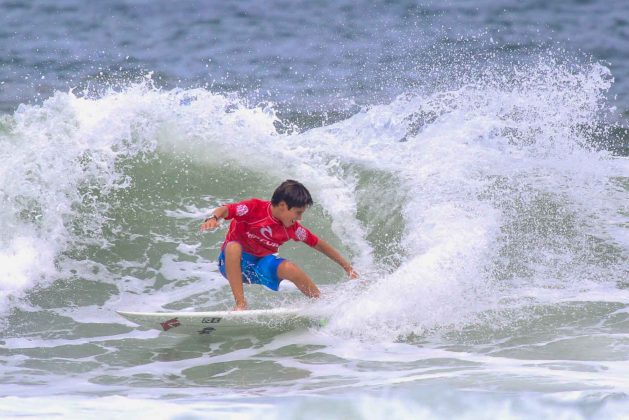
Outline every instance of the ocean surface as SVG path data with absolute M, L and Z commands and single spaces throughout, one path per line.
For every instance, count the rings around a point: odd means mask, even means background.
M 0 418 L 77 418 L 478 419 L 628 419 L 629 409 L 629 4 L 625 1 L 296 1 L 182 2 L 160 1 L 4 1 L 0 2 Z M 266 198 L 284 178 L 300 179 L 311 191 L 315 202 L 302 223 L 346 254 L 362 277 L 350 282 L 338 266 L 302 244 L 286 244 L 281 254 L 302 266 L 322 289 L 322 299 L 312 302 L 284 283 L 277 294 L 256 286 L 245 288 L 251 308 L 300 307 L 313 325 L 280 329 L 260 325 L 236 336 L 178 335 L 143 329 L 121 318 L 115 311 L 222 310 L 234 306 L 229 287 L 217 270 L 216 258 L 227 228 L 200 234 L 199 223 L 215 206 L 251 197 Z

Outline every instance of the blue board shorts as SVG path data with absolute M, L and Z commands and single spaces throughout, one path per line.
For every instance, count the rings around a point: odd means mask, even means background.
M 263 285 L 274 291 L 278 291 L 279 287 L 280 279 L 277 273 L 279 265 L 286 260 L 276 255 L 270 255 L 262 257 L 257 257 L 249 253 L 242 252 L 241 266 L 244 283 L 257 284 Z M 220 273 L 227 279 L 225 267 L 225 259 L 224 250 L 221 250 L 218 260 Z

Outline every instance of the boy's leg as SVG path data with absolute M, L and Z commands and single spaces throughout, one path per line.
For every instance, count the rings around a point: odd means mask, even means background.
M 242 246 L 237 242 L 232 241 L 227 244 L 224 249 L 225 257 L 225 270 L 236 304 L 233 310 L 244 310 L 248 306 L 244 296 L 244 292 L 241 266 L 242 256 Z
M 318 298 L 320 295 L 320 291 L 310 278 L 300 267 L 289 261 L 285 260 L 278 266 L 277 273 L 280 279 L 288 280 L 294 283 L 302 293 L 311 298 Z

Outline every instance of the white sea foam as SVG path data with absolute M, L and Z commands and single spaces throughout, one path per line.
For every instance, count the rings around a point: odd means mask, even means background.
M 541 64 L 518 70 L 515 78 L 492 77 L 429 95 L 402 95 L 391 104 L 375 106 L 339 123 L 301 133 L 277 134 L 274 124 L 277 119 L 271 106 L 248 106 L 234 97 L 219 95 L 201 89 L 160 91 L 148 82 L 96 98 L 83 98 L 60 92 L 40 106 L 22 106 L 13 117 L 11 131 L 2 139 L 2 197 L 8 205 L 2 209 L 3 228 L 0 255 L 3 270 L 0 308 L 7 309 L 7 301 L 66 272 L 63 253 L 75 243 L 103 243 L 102 230 L 110 193 L 127 188 L 136 181 L 127 173 L 128 166 L 160 156 L 183 157 L 202 165 L 226 165 L 260 171 L 277 181 L 291 176 L 305 181 L 330 219 L 333 230 L 351 251 L 355 266 L 363 275 L 363 284 L 338 287 L 337 297 L 322 303 L 321 311 L 334 310 L 330 331 L 388 340 L 438 327 L 472 323 L 481 312 L 506 309 L 500 304 L 524 291 L 565 290 L 565 296 L 594 284 L 614 285 L 626 267 L 626 190 L 611 179 L 629 176 L 628 162 L 587 146 L 599 120 L 610 78 L 607 68 L 596 65 L 575 72 L 558 66 Z M 145 293 L 156 282 L 150 277 L 158 273 L 170 281 L 194 277 L 201 281 L 184 285 L 140 300 L 159 308 L 175 293 L 180 299 L 206 290 L 218 276 L 194 238 L 173 248 L 195 261 L 164 252 L 158 270 L 152 270 L 146 281 L 127 274 L 114 282 L 122 292 Z M 398 267 L 374 258 L 374 246 L 367 238 L 374 228 L 359 217 L 359 207 L 380 206 L 383 199 L 392 204 L 384 207 L 384 219 L 396 216 L 386 211 L 399 205 L 404 225 L 398 242 L 389 245 L 404 252 Z M 395 179 L 394 187 L 359 203 L 361 179 L 365 171 L 381 172 Z M 594 239 L 621 250 L 612 265 L 586 261 L 602 258 L 586 247 Z M 203 216 L 204 210 L 188 204 L 161 210 L 164 215 L 182 221 Z M 119 266 L 142 270 L 145 263 L 122 261 Z M 162 244 L 179 240 L 152 234 Z
M 318 153 L 395 174 L 399 178 L 406 225 L 401 243 L 409 257 L 395 272 L 375 281 L 360 296 L 343 296 L 342 310 L 335 309 L 335 319 L 330 328 L 348 333 L 389 339 L 439 326 L 465 324 L 474 320 L 474 315 L 500 306 L 499 302 L 505 295 L 518 296 L 520 282 L 541 290 L 560 287 L 567 296 L 574 290 L 591 289 L 590 281 L 606 283 L 609 293 L 614 293 L 615 285 L 628 270 L 626 248 L 622 249 L 627 214 L 622 213 L 627 191 L 616 187 L 612 178 L 628 175 L 626 162 L 592 150 L 589 145 L 592 126 L 597 124 L 610 78 L 607 69 L 594 65 L 586 72 L 576 74 L 541 64 L 520 77 L 516 85 L 491 82 L 425 97 L 402 96 L 392 104 L 375 107 L 333 126 L 312 130 L 299 137 L 299 145 L 307 144 Z M 596 258 L 592 249 L 587 249 L 591 236 L 616 244 L 622 255 L 615 264 L 594 265 L 583 260 Z M 516 272 L 505 273 L 512 280 L 496 278 L 496 272 L 504 259 L 523 259 L 523 275 Z M 557 226 L 544 226 L 546 219 Z M 549 236 L 545 229 L 558 230 Z
M 25 415 L 43 417 L 59 416 L 70 419 L 97 419 L 107 412 L 107 417 L 113 419 L 146 416 L 157 419 L 219 417 L 229 419 L 253 419 L 262 417 L 270 419 L 297 418 L 310 419 L 325 417 L 332 419 L 350 418 L 373 419 L 414 419 L 418 418 L 431 419 L 453 418 L 470 420 L 487 418 L 522 419 L 545 417 L 554 417 L 581 420 L 594 416 L 612 420 L 625 418 L 624 403 L 611 400 L 599 402 L 595 401 L 582 407 L 567 407 L 559 400 L 532 395 L 527 398 L 511 397 L 501 399 L 491 395 L 437 390 L 422 390 L 420 395 L 407 396 L 388 393 L 356 396 L 351 394 L 331 397 L 274 398 L 247 397 L 247 401 L 224 398 L 210 402 L 197 399 L 176 400 L 129 397 L 119 395 L 96 398 L 68 397 L 32 397 L 28 398 L 6 397 L 2 399 L 0 412 L 4 418 L 20 418 Z

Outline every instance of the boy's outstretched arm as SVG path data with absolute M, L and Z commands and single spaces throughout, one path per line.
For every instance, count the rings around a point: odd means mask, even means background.
M 217 228 L 220 220 L 226 218 L 228 215 L 228 210 L 227 206 L 221 206 L 213 210 L 211 216 L 204 220 L 200 228 L 201 232 Z
M 350 263 L 347 262 L 336 249 L 324 240 L 320 239 L 314 247 L 316 250 L 324 254 L 342 267 L 351 279 L 355 279 L 359 277 L 358 273 L 354 270 Z

